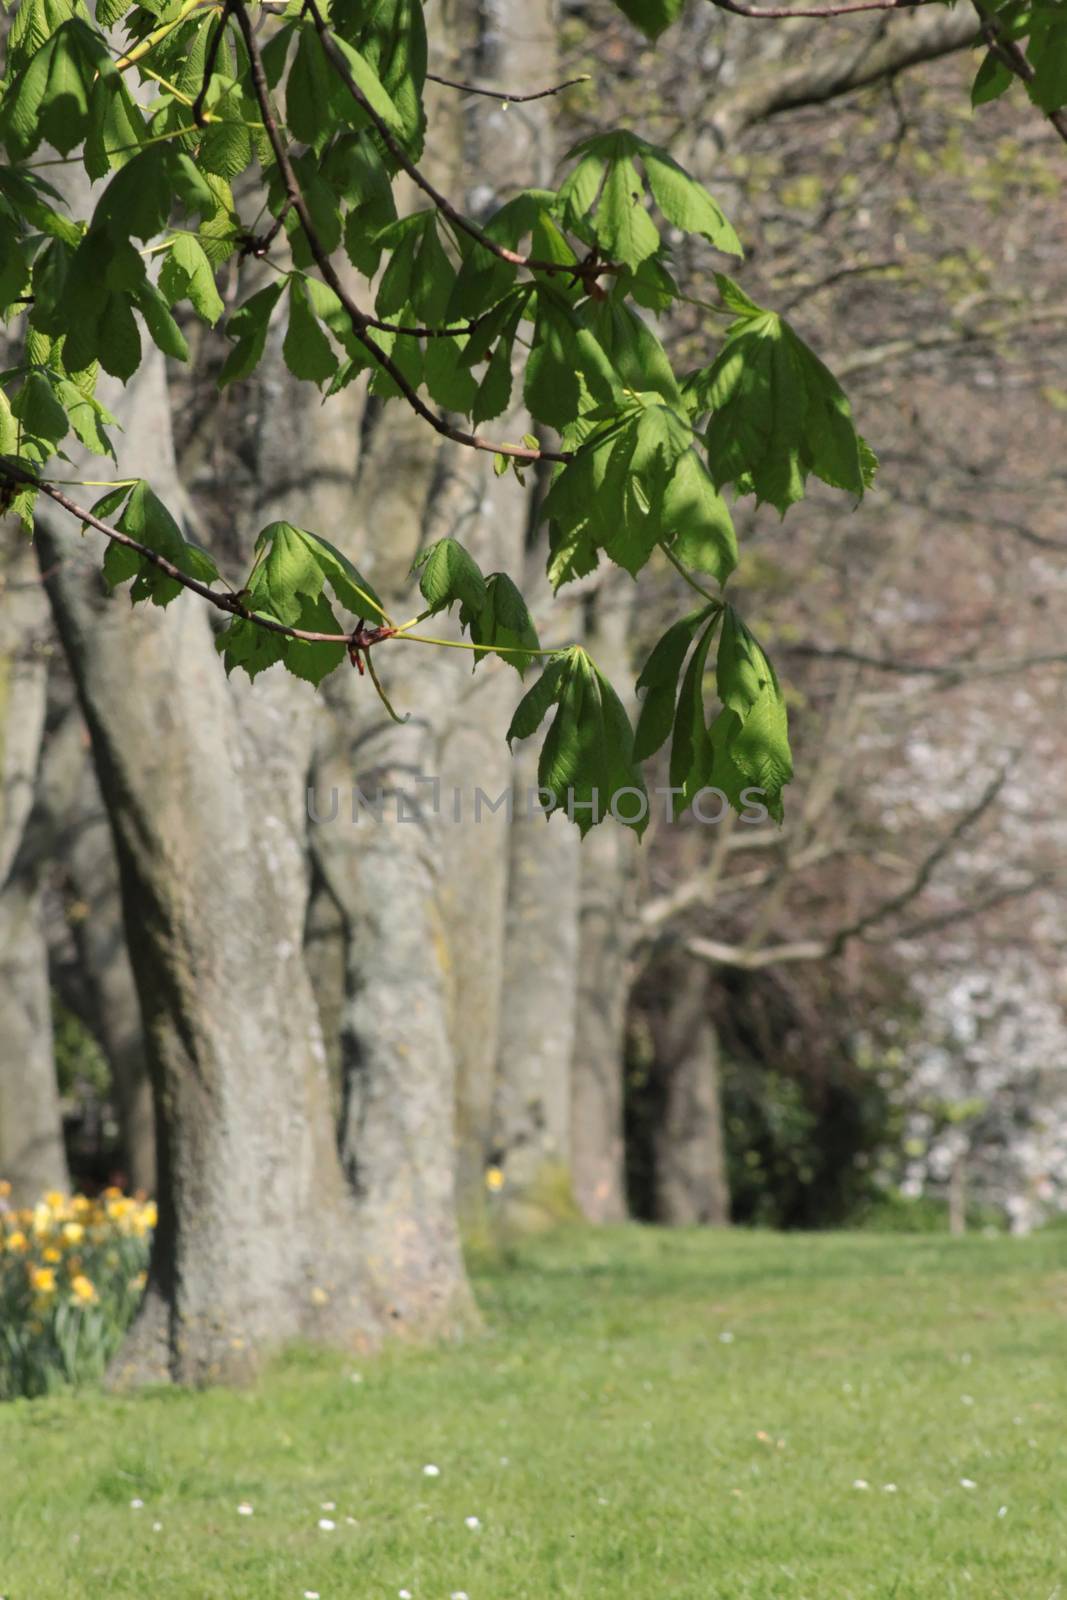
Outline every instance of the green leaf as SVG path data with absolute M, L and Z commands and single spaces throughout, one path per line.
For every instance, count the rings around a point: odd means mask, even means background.
M 1067 105 L 1067 7 L 1062 0 L 1037 0 L 1031 11 L 1027 56 L 1034 69 L 1034 76 L 1026 85 L 1028 94 L 1035 105 L 1048 115 Z
M 610 361 L 623 386 L 631 390 L 655 391 L 680 410 L 683 404 L 681 391 L 663 346 L 648 325 L 627 305 L 612 298 L 601 303 L 595 310 L 590 325 L 599 345 Z
M 417 160 L 421 151 L 425 119 L 421 102 L 427 67 L 427 42 L 425 22 L 421 0 L 336 0 L 331 9 L 331 20 L 339 35 L 360 51 L 394 104 L 401 121 L 400 133 L 410 155 Z
M 760 787 L 769 813 L 780 822 L 782 818 L 781 792 L 792 776 L 786 707 L 775 672 L 759 644 L 731 606 L 725 606 L 717 662 L 717 688 L 725 711 L 711 728 L 715 785 L 722 788 L 736 809 L 742 807 L 741 791 L 747 784 Z
M 137 291 L 137 303 L 154 342 L 166 355 L 178 360 L 188 361 L 189 352 L 185 338 L 171 314 L 166 299 L 147 278 Z
M 292 626 L 296 626 L 305 601 L 315 601 L 322 591 L 325 575 L 315 549 L 303 531 L 284 521 L 277 521 L 263 529 L 256 540 L 256 553 L 267 552 L 255 570 L 254 583 L 249 585 L 250 608 L 267 612 L 278 620 Z
M 162 231 L 170 214 L 172 195 L 167 173 L 166 155 L 157 145 L 144 151 L 125 164 L 110 181 L 97 204 L 92 221 L 92 230 L 97 233 L 105 232 L 119 239 L 137 238 L 147 243 Z
M 532 688 L 527 691 L 517 705 L 507 732 L 508 748 L 518 739 L 527 739 L 539 729 L 550 706 L 554 705 L 559 697 L 561 679 L 566 675 L 568 668 L 568 657 L 565 652 L 557 656 L 551 656 L 545 665 L 545 669 Z
M 227 327 L 227 335 L 236 338 L 237 342 L 227 357 L 218 378 L 219 387 L 223 388 L 231 382 L 248 377 L 263 356 L 270 317 L 283 291 L 284 283 L 275 283 L 256 293 L 230 318 Z
M 497 653 L 523 677 L 539 649 L 539 640 L 523 596 L 507 574 L 498 572 L 489 575 L 485 582 L 485 599 L 479 609 L 471 611 L 465 606 L 460 609 L 460 624 L 469 628 L 472 642 L 483 647 L 475 653 L 475 664 L 490 653 Z
M 685 567 L 712 575 L 723 585 L 738 562 L 736 533 L 728 507 L 716 490 L 710 475 L 694 449 L 683 452 L 675 461 L 664 491 L 660 519 L 672 552 Z
M 667 152 L 653 145 L 641 140 L 641 156 L 650 189 L 660 211 L 668 221 L 687 232 L 701 236 L 721 252 L 741 257 L 743 251 L 735 231 L 721 209 L 703 186 L 689 175 Z
M 29 375 L 22 389 L 11 404 L 12 415 L 20 422 L 23 450 L 33 440 L 41 446 L 41 458 L 51 453 L 66 436 L 71 425 L 64 407 L 57 398 L 49 381 L 42 373 L 34 372 Z
M 345 61 L 355 86 L 376 116 L 394 133 L 402 137 L 410 130 L 393 100 L 384 87 L 373 66 L 357 49 L 337 34 L 332 34 L 334 42 Z
M 73 382 L 65 378 L 59 378 L 55 385 L 57 395 L 66 410 L 71 426 L 82 444 L 96 455 L 115 455 L 113 446 L 105 430 L 105 425 L 117 423 L 115 417 L 94 397 L 88 396 Z
M 184 539 L 175 520 L 147 483 L 141 479 L 132 489 L 116 527 L 165 558 L 182 572 L 205 583 L 217 582 L 219 574 L 213 559 L 198 546 Z M 148 559 L 112 542 L 105 557 L 104 576 L 112 586 L 133 577 L 131 601 L 147 600 L 163 608 L 181 593 L 182 585 Z M 108 496 L 100 504 L 108 504 Z
M 640 836 L 648 822 L 648 800 L 641 772 L 634 759 L 633 736 L 628 717 L 615 692 L 582 648 L 576 647 L 551 660 L 543 675 L 518 706 L 507 736 L 509 743 L 534 732 L 552 705 L 557 708 L 543 745 L 538 768 L 539 786 L 553 795 L 555 806 L 566 810 L 583 835 L 611 812 Z
M 344 553 L 321 536 L 306 530 L 298 530 L 302 538 L 306 541 L 339 602 L 360 619 L 372 618 L 376 621 L 384 620 L 384 610 L 375 589 Z
M 211 265 L 198 239 L 191 234 L 179 234 L 174 240 L 164 260 L 159 279 L 159 288 L 172 306 L 180 299 L 187 298 L 200 316 L 212 326 L 225 309 L 216 287 Z
M 754 307 L 731 325 L 717 362 L 689 384 L 701 407 L 714 413 L 707 434 L 709 468 L 718 487 L 731 482 L 781 510 L 803 497 L 806 479 L 811 473 L 861 499 L 871 472 L 864 458 L 847 399 L 835 378 L 781 317 Z M 737 288 L 720 278 L 720 287 Z
M 703 237 L 724 253 L 743 254 L 735 232 L 714 199 L 665 150 L 627 131 L 616 130 L 584 140 L 568 153 L 581 159 L 559 189 L 558 204 L 565 221 L 577 231 L 589 230 L 598 245 L 611 258 L 641 272 L 656 271 L 651 259 L 659 248 L 659 232 L 643 205 L 644 183 L 665 219 L 675 226 Z M 639 159 L 644 170 L 643 184 L 634 162 Z
M 309 20 L 298 27 L 298 45 L 286 82 L 286 122 L 295 139 L 320 152 L 333 134 L 336 116 L 342 113 L 341 96 L 350 99 L 336 72 L 327 60 L 313 21 Z
M 991 49 L 985 55 L 979 67 L 971 88 L 971 103 L 974 108 L 990 102 L 1007 92 L 1015 80 L 1014 75 L 998 56 Z
M 286 364 L 295 377 L 313 382 L 319 386 L 334 375 L 338 365 L 336 356 L 312 309 L 304 281 L 299 275 L 293 274 L 289 280 L 289 317 L 287 331 L 283 346 L 283 354 Z
M 664 743 L 673 726 L 679 675 L 686 655 L 700 626 L 712 616 L 713 608 L 706 605 L 674 623 L 655 645 L 637 680 L 636 689 L 646 691 L 640 710 L 634 741 L 635 758 L 642 761 L 652 756 Z
M 412 573 L 419 572 L 419 589 L 435 613 L 458 601 L 470 616 L 477 615 L 486 604 L 488 593 L 485 579 L 473 558 L 459 541 L 446 537 L 435 542 L 418 556 L 412 568 Z
M 676 819 L 709 779 L 713 756 L 704 709 L 704 677 L 710 645 L 721 618 L 721 611 L 716 611 L 700 636 L 683 678 L 675 713 L 669 771 L 671 787 L 678 791 L 672 799 Z
M 685 0 L 613 0 L 618 9 L 653 42 L 672 24 L 678 19 L 684 10 Z
M 659 233 L 642 202 L 643 188 L 635 166 L 628 158 L 618 158 L 609 166 L 601 197 L 595 213 L 596 237 L 612 260 L 634 268 L 657 252 L 660 242 Z
M 547 289 L 539 286 L 532 347 L 527 359 L 524 384 L 524 401 L 534 418 L 560 430 L 566 428 L 577 417 L 599 405 L 609 403 L 617 397 L 618 386 L 609 361 L 590 330 L 580 325 L 570 307 Z

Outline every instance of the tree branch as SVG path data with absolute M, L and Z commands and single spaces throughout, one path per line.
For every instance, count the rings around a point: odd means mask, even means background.
M 736 0 L 710 0 L 717 8 L 739 16 L 751 19 L 836 18 L 863 12 L 915 9 L 920 6 L 942 2 L 942 0 L 846 0 L 839 4 L 831 3 L 812 7 L 772 6 L 755 7 L 740 3 Z
M 426 80 L 467 94 L 515 104 L 526 103 L 557 95 L 572 86 L 591 81 L 591 74 L 584 73 L 552 87 L 534 92 L 519 94 L 513 94 L 503 90 L 481 87 L 449 79 L 431 72 L 426 72 Z
M 809 659 L 847 662 L 902 676 L 925 676 L 947 680 L 951 684 L 982 678 L 1005 676 L 1042 666 L 1067 664 L 1067 651 L 1053 651 L 1018 657 L 983 662 L 964 659 L 943 664 L 929 663 L 911 663 L 890 658 L 873 656 L 845 647 L 824 647 L 807 644 L 786 644 L 781 647 L 783 652 Z
M 352 644 L 354 635 L 309 631 L 290 626 L 248 610 L 236 594 L 216 590 L 185 572 L 159 553 L 122 531 L 106 523 L 68 497 L 61 488 L 39 479 L 8 460 L 0 460 L 0 480 L 18 486 L 35 488 L 82 522 L 105 534 L 108 539 L 137 553 L 166 575 L 219 610 L 255 624 L 266 631 L 309 642 Z
M 338 297 L 348 316 L 355 336 L 377 363 L 391 378 L 412 409 L 439 434 L 467 447 L 529 461 L 569 461 L 570 454 L 498 442 L 452 426 L 426 404 L 398 366 L 386 353 L 368 331 L 369 319 L 350 295 L 321 242 L 295 173 L 272 107 L 261 55 L 244 0 L 232 0 L 231 9 L 241 31 L 248 54 L 253 87 L 266 134 L 283 180 L 286 194 L 299 219 L 313 257 L 324 280 Z
M 827 101 L 886 78 L 906 68 L 969 47 L 979 39 L 982 25 L 969 0 L 962 0 L 952 11 L 941 5 L 924 7 L 921 15 L 893 17 L 875 38 L 866 37 L 777 72 L 762 68 L 722 96 L 712 108 L 708 126 L 719 147 L 727 146 L 747 127 L 782 112 Z
M 832 937 L 816 940 L 798 941 L 753 948 L 695 936 L 684 940 L 683 949 L 690 955 L 714 965 L 752 971 L 780 965 L 834 959 L 854 940 L 866 937 L 871 930 L 903 909 L 918 897 L 927 886 L 937 868 L 960 839 L 993 803 L 1006 780 L 1008 770 L 1006 766 L 994 776 L 973 806 L 963 813 L 920 862 L 907 886 L 836 932 Z M 995 904 L 1015 893 L 1014 889 L 989 898 L 986 904 Z M 951 920 L 962 920 L 971 908 L 975 912 L 983 907 L 963 908 L 952 914 Z

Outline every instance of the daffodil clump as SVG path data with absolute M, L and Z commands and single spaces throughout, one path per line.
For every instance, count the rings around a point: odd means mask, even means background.
M 132 1318 L 145 1284 L 152 1231 L 156 1222 L 156 1203 L 109 1188 L 96 1198 L 49 1192 L 34 1207 L 17 1211 L 9 1206 L 10 1185 L 0 1179 L 0 1400 L 46 1393 L 62 1385 L 89 1381 L 101 1376 Z

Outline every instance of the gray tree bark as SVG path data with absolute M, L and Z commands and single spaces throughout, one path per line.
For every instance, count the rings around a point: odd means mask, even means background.
M 53 610 L 85 715 L 119 860 L 127 934 L 141 1003 L 157 1113 L 160 1217 L 145 1300 L 115 1367 L 114 1381 L 204 1381 L 246 1373 L 265 1350 L 296 1334 L 367 1340 L 379 1325 L 358 1251 L 354 1210 L 336 1160 L 321 1032 L 301 956 L 306 889 L 298 832 L 310 731 L 291 720 L 292 706 L 265 681 L 253 692 L 225 681 L 203 605 L 184 595 L 165 613 L 104 595 L 98 559 L 60 519 L 45 515 L 37 542 Z M 130 456 L 178 515 L 183 505 L 170 445 L 168 400 L 161 362 L 150 357 L 119 400 Z
M 85 723 L 73 700 L 47 739 L 39 785 L 39 804 L 46 817 L 51 856 L 56 860 L 68 948 L 72 946 L 76 983 L 66 987 L 56 978 L 61 995 L 94 1036 L 108 1062 L 120 1128 L 122 1176 L 130 1189 L 156 1192 L 155 1125 L 138 997 L 127 950 L 117 866 L 110 828 L 94 770 Z
M 635 904 L 639 846 L 631 831 L 610 822 L 589 833 L 581 849 L 577 971 L 577 1004 L 572 1073 L 571 1142 L 575 1195 L 586 1220 L 600 1224 L 623 1221 L 627 1214 L 624 1162 L 623 1099 L 624 1036 L 629 989 L 629 932 Z M 607 573 L 590 602 L 588 626 L 588 647 L 632 714 L 633 670 L 629 647 L 635 588 L 624 573 Z
M 656 1075 L 663 1089 L 663 1114 L 654 1136 L 657 1220 L 674 1225 L 726 1225 L 729 1220 L 729 1200 L 722 1129 L 717 1034 L 707 1012 L 706 971 L 698 963 L 687 961 L 665 966 L 662 996 L 652 1015 Z
M 42 856 L 35 841 L 42 822 L 33 809 L 46 704 L 48 660 L 48 611 L 31 546 L 22 527 L 9 518 L 0 523 L 0 1175 L 11 1182 L 16 1204 L 28 1204 L 49 1188 L 64 1190 L 69 1186 L 53 1060 L 51 998 L 42 904 Z

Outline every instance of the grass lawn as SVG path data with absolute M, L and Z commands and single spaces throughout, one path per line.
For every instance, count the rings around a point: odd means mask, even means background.
M 397 1352 L 362 1365 L 295 1352 L 250 1393 L 151 1394 L 120 1401 L 93 1394 L 0 1407 L 0 1594 L 7 1600 L 320 1600 L 447 1600 L 461 1590 L 472 1600 L 874 1600 L 1047 1600 L 1067 1594 L 1067 1232 L 1015 1239 L 673 1233 L 634 1228 L 554 1236 L 525 1246 L 517 1263 L 478 1273 L 490 1334 L 460 1349 Z

